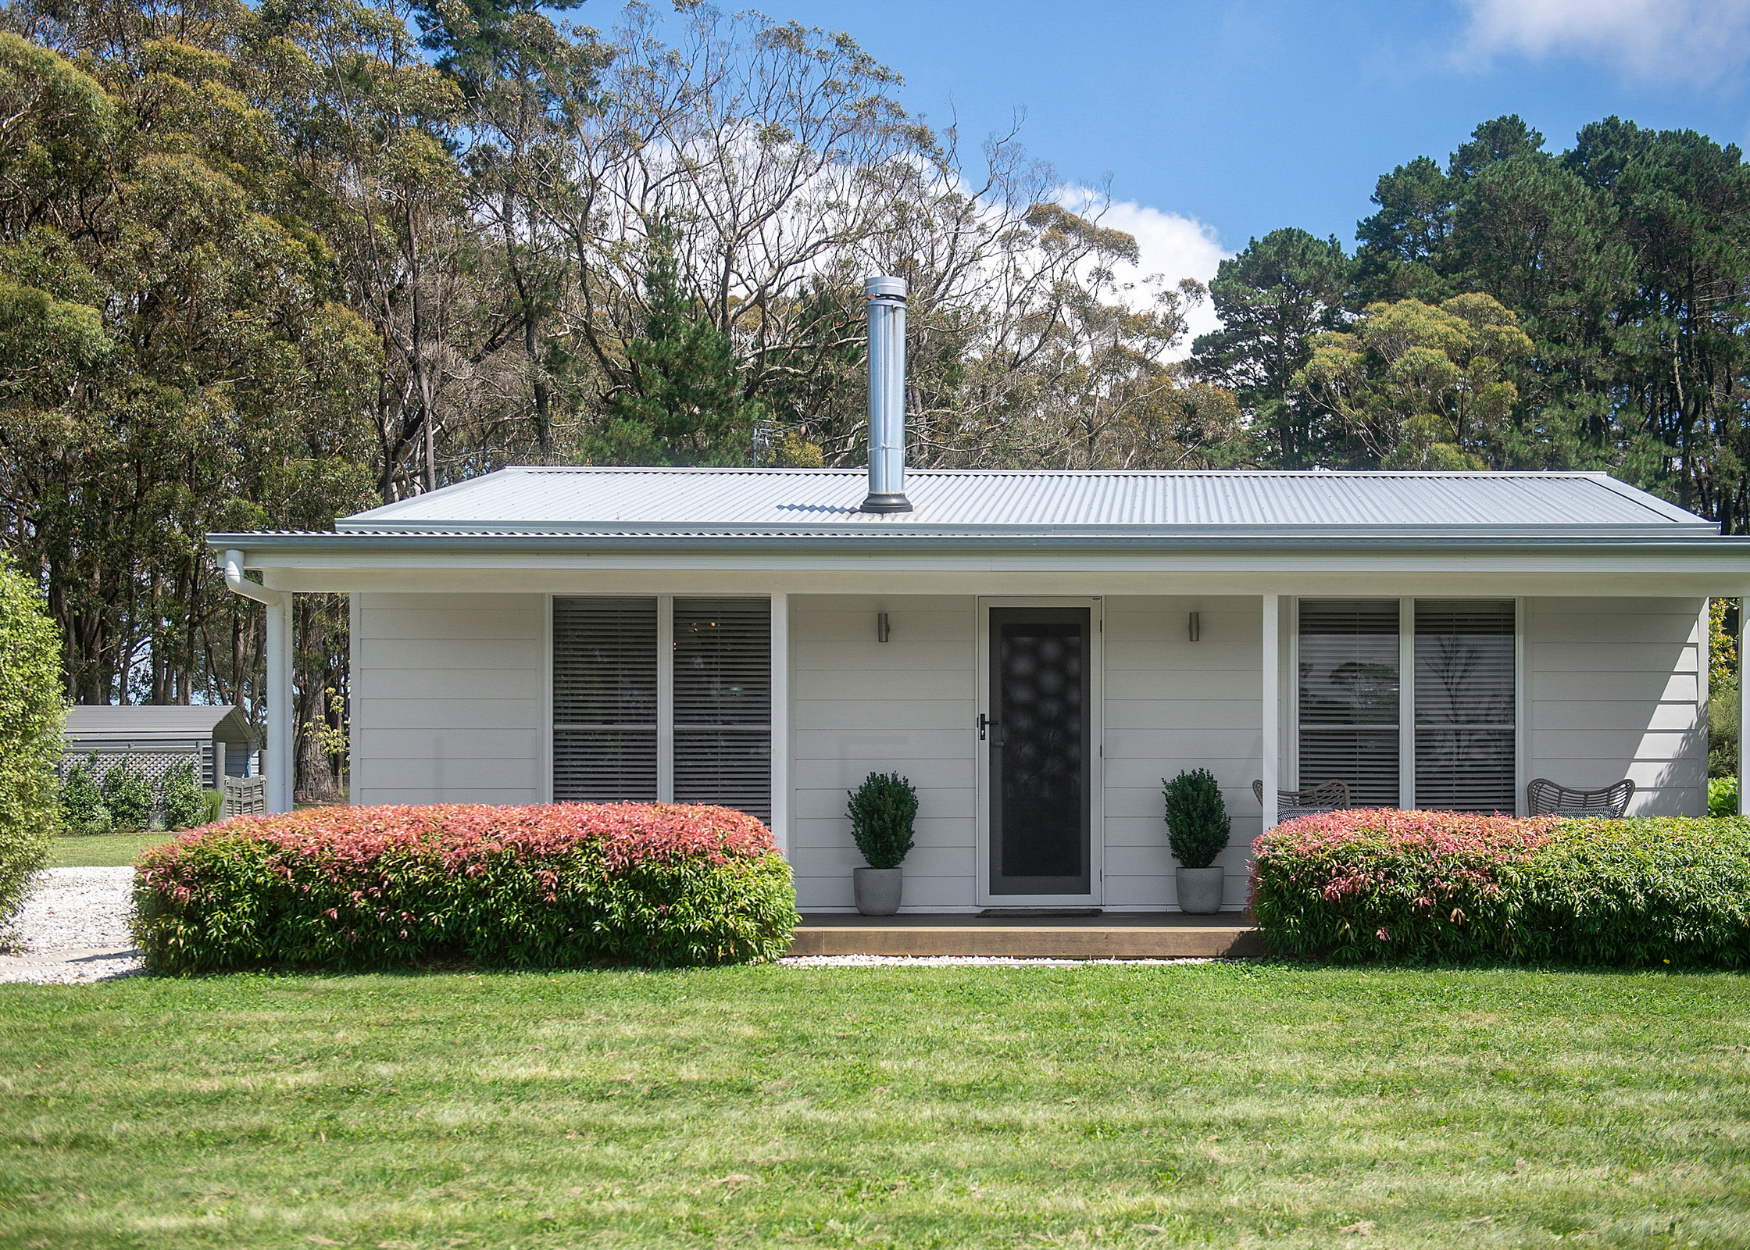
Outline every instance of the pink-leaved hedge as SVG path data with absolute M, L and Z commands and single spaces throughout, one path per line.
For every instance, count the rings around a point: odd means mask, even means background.
M 1277 954 L 1334 960 L 1489 961 L 1607 966 L 1750 966 L 1750 820 L 1657 818 L 1623 820 L 1524 818 L 1365 808 L 1305 817 L 1282 824 L 1254 842 L 1251 910 L 1271 949 Z
M 574 966 L 605 962 L 668 965 L 712 964 L 774 958 L 786 952 L 796 917 L 791 873 L 763 822 L 738 811 L 715 806 L 629 803 L 521 806 L 454 805 L 321 808 L 274 816 L 237 818 L 190 832 L 144 854 L 136 868 L 136 933 L 151 971 L 185 973 L 268 965 L 361 968 L 405 966 L 452 959 L 528 967 Z

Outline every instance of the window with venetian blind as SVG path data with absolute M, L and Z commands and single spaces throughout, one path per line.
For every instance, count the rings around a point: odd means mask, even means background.
M 1511 601 L 1417 601 L 1415 605 L 1415 793 L 1416 807 L 1485 813 L 1513 813 L 1516 805 L 1515 714 L 1515 604 Z
M 1413 609 L 1414 672 L 1407 684 L 1400 673 L 1400 605 L 1398 600 L 1305 600 L 1299 603 L 1299 779 L 1304 787 L 1335 779 L 1346 782 L 1356 806 L 1399 806 L 1406 762 L 1417 808 L 1481 812 L 1514 812 L 1516 804 L 1516 737 L 1515 606 L 1512 600 L 1416 600 Z M 1400 728 L 1413 707 L 1414 759 L 1402 762 Z
M 1318 785 L 1331 778 L 1346 782 L 1354 806 L 1398 806 L 1399 800 L 1399 607 L 1397 599 L 1383 600 L 1301 600 L 1299 608 L 1299 775 L 1304 786 Z
M 554 598 L 553 615 L 554 798 L 558 801 L 668 800 L 726 805 L 770 820 L 771 648 L 768 598 L 618 598 L 590 596 Z M 672 698 L 665 707 L 660 698 L 663 664 L 672 666 Z M 666 631 L 673 638 L 669 656 L 660 655 L 659 639 Z M 672 778 L 671 793 L 663 793 L 662 773 Z

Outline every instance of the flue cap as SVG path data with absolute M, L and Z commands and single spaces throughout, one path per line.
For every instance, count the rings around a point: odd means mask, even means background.
M 908 284 L 904 278 L 893 276 L 878 276 L 865 279 L 866 296 L 872 298 L 883 297 L 905 299 L 908 293 Z

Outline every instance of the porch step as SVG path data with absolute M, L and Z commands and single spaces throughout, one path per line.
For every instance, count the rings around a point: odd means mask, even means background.
M 790 955 L 975 956 L 1019 958 L 1113 959 L 1226 958 L 1261 956 L 1266 952 L 1262 938 L 1237 912 L 1210 916 L 1185 916 L 1174 913 L 1124 916 L 1109 914 L 1090 917 L 989 917 L 959 914 L 870 917 L 835 914 L 805 915 L 793 935 Z

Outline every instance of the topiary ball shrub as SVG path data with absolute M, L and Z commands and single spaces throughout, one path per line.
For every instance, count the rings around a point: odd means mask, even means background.
M 185 760 L 168 768 L 160 780 L 161 807 L 164 813 L 166 828 L 174 830 L 191 828 L 206 823 L 207 802 L 193 761 Z
M 1200 768 L 1183 772 L 1170 781 L 1163 780 L 1170 849 L 1183 867 L 1194 869 L 1209 868 L 1229 843 L 1231 823 L 1218 782 L 1208 770 Z
M 870 867 L 884 869 L 899 867 L 913 846 L 914 824 L 919 805 L 916 791 L 907 778 L 894 774 L 870 773 L 856 791 L 848 793 L 847 811 L 856 845 Z
M 114 828 L 120 831 L 139 831 L 149 828 L 154 808 L 153 787 L 146 775 L 129 757 L 125 756 L 105 772 L 99 788 L 103 803 L 109 814 Z
M 797 917 L 790 870 L 762 822 L 722 807 L 652 804 L 564 804 L 545 806 L 326 807 L 273 816 L 240 817 L 185 834 L 142 855 L 135 871 L 135 933 L 151 972 L 193 973 L 272 965 L 361 969 L 403 967 L 456 959 L 517 967 L 574 967 L 594 964 L 703 965 L 774 959 L 787 953 Z
M 59 789 L 59 808 L 64 830 L 69 833 L 81 835 L 108 833 L 112 824 L 110 815 L 102 800 L 96 775 L 97 757 L 94 751 L 86 761 L 75 762 L 68 767 Z
M 52 839 L 61 827 L 57 771 L 62 756 L 65 713 L 58 632 L 44 610 L 36 587 L 0 557 L 0 925 L 10 920 L 29 893 L 31 876 L 46 863 Z
M 1421 811 L 1363 810 L 1302 817 L 1279 826 L 1254 842 L 1251 911 L 1272 950 L 1279 954 L 1339 961 L 1495 962 L 1626 967 L 1750 967 L 1750 819 L 1528 819 Z

